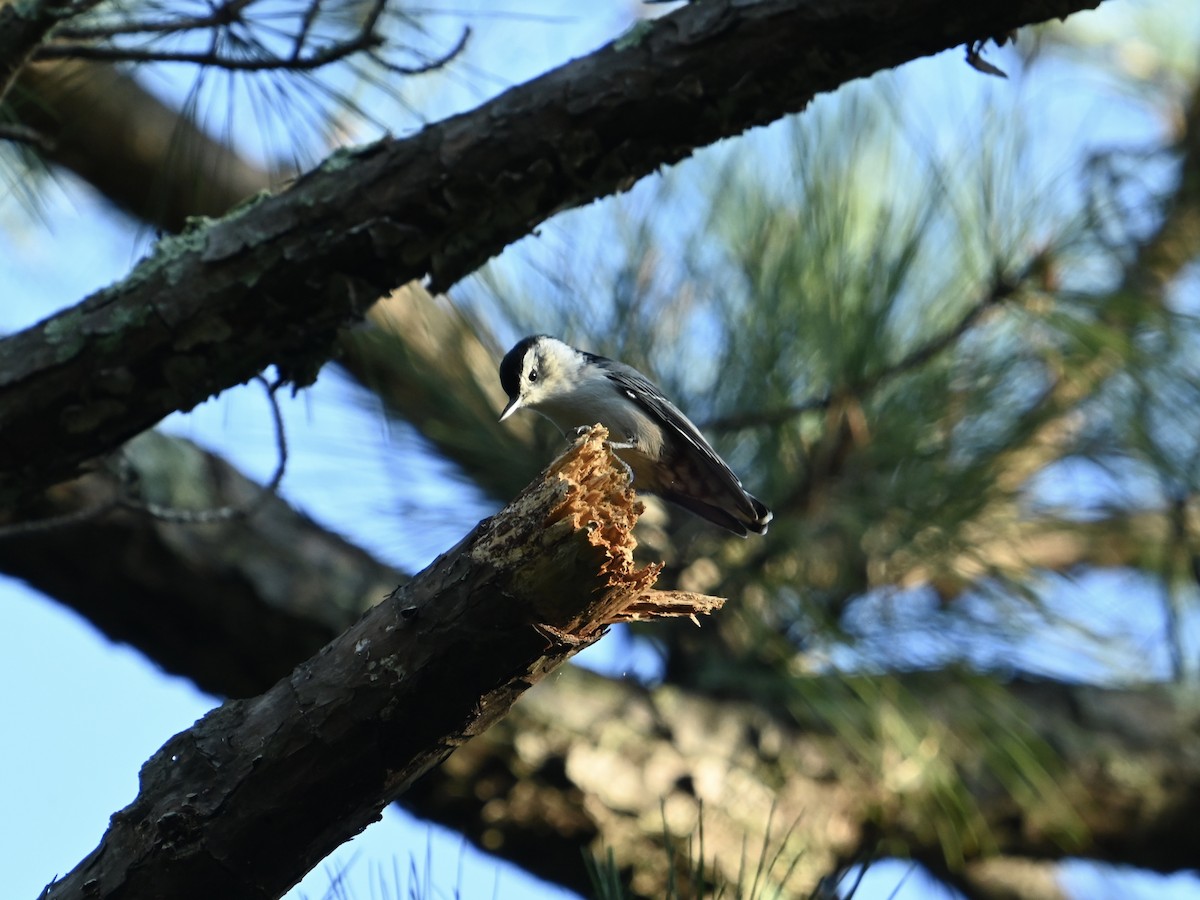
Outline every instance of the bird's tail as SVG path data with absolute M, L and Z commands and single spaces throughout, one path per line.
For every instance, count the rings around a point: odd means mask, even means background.
M 709 504 L 689 495 L 663 491 L 660 494 L 663 498 L 718 526 L 742 537 L 746 537 L 748 533 L 765 534 L 773 515 L 764 504 L 748 492 L 744 496 L 749 505 L 741 504 L 735 509 Z
M 747 492 L 744 496 L 754 510 L 754 518 L 744 520 L 744 524 L 747 529 L 761 535 L 766 533 L 769 525 L 773 518 L 773 513 L 757 498 Z

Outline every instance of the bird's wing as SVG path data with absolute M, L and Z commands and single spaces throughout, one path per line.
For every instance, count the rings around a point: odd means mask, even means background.
M 662 422 L 669 441 L 678 446 L 687 453 L 688 460 L 699 465 L 703 471 L 696 473 L 707 480 L 714 481 L 724 489 L 747 516 L 754 518 L 758 515 L 737 476 L 711 446 L 698 429 L 649 379 L 631 367 L 603 357 L 596 357 L 595 361 L 602 365 L 609 380 L 630 399 L 644 408 L 658 421 Z

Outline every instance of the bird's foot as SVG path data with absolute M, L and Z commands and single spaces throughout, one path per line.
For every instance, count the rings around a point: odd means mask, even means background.
M 636 440 L 630 438 L 623 442 L 610 440 L 606 442 L 607 446 L 613 451 L 624 450 L 634 450 L 638 447 Z
M 634 481 L 634 473 L 630 465 L 617 454 L 615 451 L 636 448 L 636 443 L 632 442 L 627 443 L 607 441 L 606 446 L 613 452 L 612 456 L 613 460 L 623 468 L 631 483 Z

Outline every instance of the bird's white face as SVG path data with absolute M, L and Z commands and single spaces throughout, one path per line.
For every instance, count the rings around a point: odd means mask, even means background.
M 507 383 L 506 388 L 510 393 L 510 399 L 500 418 L 502 422 L 520 408 L 536 409 L 570 391 L 571 379 L 584 363 L 578 351 L 556 339 L 542 336 L 535 339 L 521 352 L 519 358 L 505 361 L 505 365 L 510 367 L 510 374 L 516 372 L 515 385 Z M 511 393 L 514 386 L 517 393 Z

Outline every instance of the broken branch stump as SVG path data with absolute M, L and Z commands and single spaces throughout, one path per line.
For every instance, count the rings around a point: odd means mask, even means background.
M 524 690 L 602 635 L 609 624 L 625 620 L 710 613 L 724 602 L 716 597 L 652 589 L 660 566 L 635 567 L 631 531 L 640 511 L 626 471 L 604 443 L 607 433 L 597 425 L 500 513 L 480 523 L 467 537 L 267 692 L 253 699 L 229 701 L 168 741 L 142 768 L 137 799 L 114 816 L 99 846 L 63 879 L 47 887 L 44 898 L 265 898 L 281 896 L 328 853 L 380 817 L 384 807 L 459 745 L 501 717 Z

